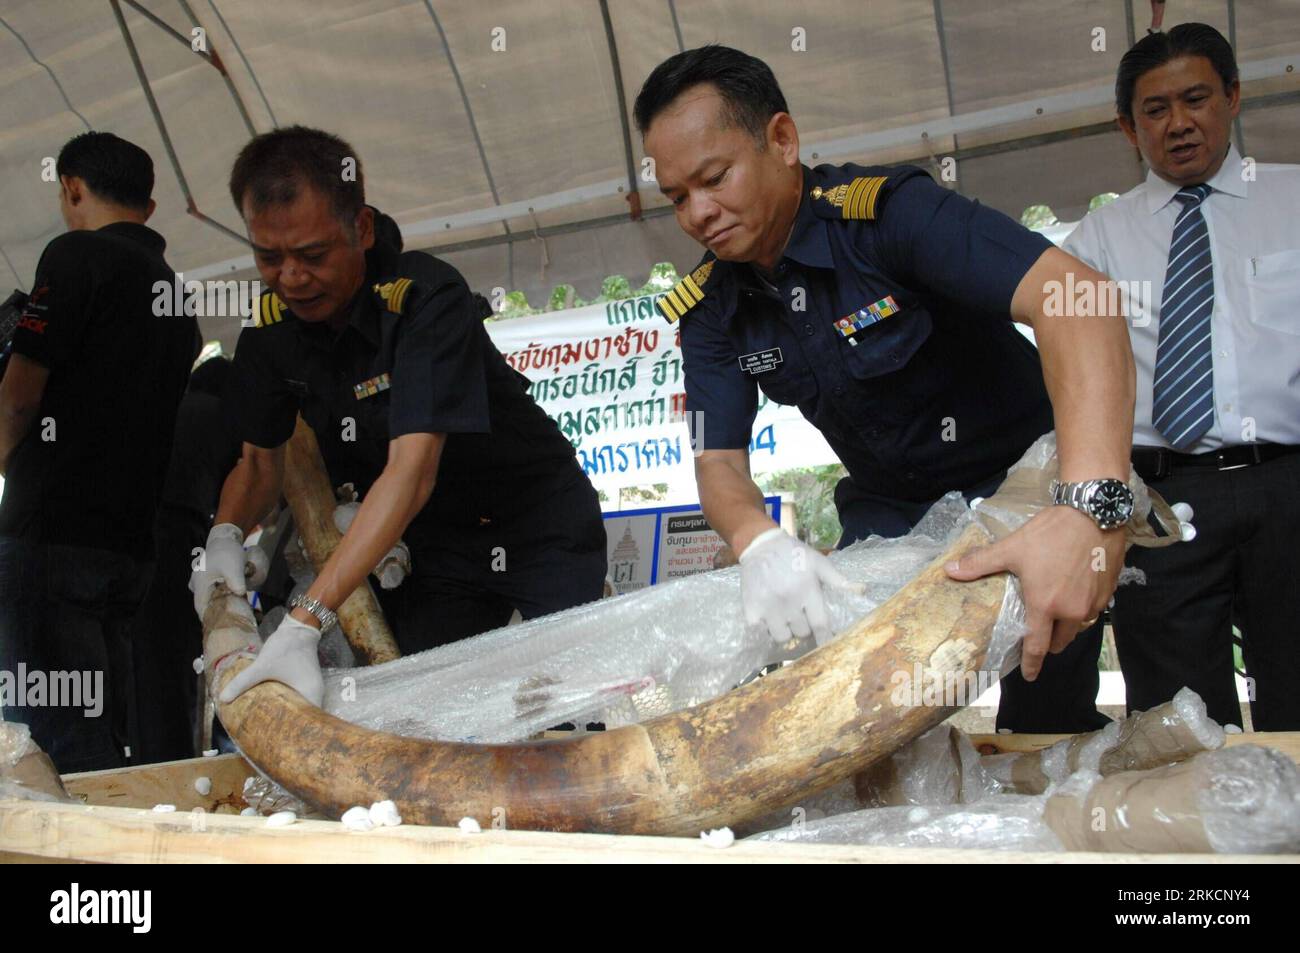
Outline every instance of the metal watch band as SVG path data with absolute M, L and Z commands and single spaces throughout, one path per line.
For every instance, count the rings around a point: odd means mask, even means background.
M 1125 523 L 1105 521 L 1093 511 L 1089 492 L 1102 483 L 1110 481 L 1124 483 L 1113 478 L 1101 478 L 1079 482 L 1062 482 L 1058 480 L 1052 480 L 1048 490 L 1055 505 L 1066 505 L 1079 511 L 1095 521 L 1102 530 L 1116 529 Z
M 319 601 L 304 594 L 300 594 L 291 598 L 289 604 L 291 608 L 302 608 L 317 618 L 323 633 L 337 623 L 337 613 L 327 607 Z

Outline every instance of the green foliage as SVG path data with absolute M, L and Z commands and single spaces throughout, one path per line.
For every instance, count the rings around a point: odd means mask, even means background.
M 502 307 L 498 314 L 493 318 L 489 318 L 486 320 L 502 320 L 520 317 L 540 313 L 537 309 L 532 308 L 528 303 L 525 293 L 521 291 L 512 291 L 505 295 Z
M 660 262 L 651 267 L 649 276 L 645 284 L 634 292 L 636 296 L 655 294 L 668 291 L 677 283 L 679 277 L 674 265 L 670 262 Z
M 814 547 L 824 549 L 834 547 L 843 532 L 834 503 L 834 489 L 839 480 L 848 474 L 841 464 L 828 465 L 779 471 L 757 476 L 755 481 L 766 496 L 785 491 L 793 495 L 798 536 Z
M 619 496 L 620 508 L 630 505 L 634 506 L 645 503 L 655 503 L 663 501 L 666 497 L 668 492 L 668 484 L 664 483 L 619 488 Z
M 559 284 L 552 291 L 546 309 L 548 311 L 557 311 L 584 306 L 587 302 L 577 296 L 575 287 L 570 284 Z
M 1095 196 L 1089 201 L 1088 211 L 1091 212 L 1111 203 L 1119 197 L 1117 193 L 1111 192 L 1106 192 Z
M 612 275 L 605 278 L 602 283 L 601 294 L 593 303 L 602 303 L 608 301 L 625 299 L 633 297 L 634 293 L 627 278 L 622 275 Z
M 1048 205 L 1034 205 L 1026 208 L 1020 217 L 1020 223 L 1027 228 L 1034 229 L 1042 228 L 1058 223 L 1058 218 Z

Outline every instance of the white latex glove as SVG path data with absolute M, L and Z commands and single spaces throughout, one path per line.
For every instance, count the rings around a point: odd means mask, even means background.
M 229 703 L 251 687 L 266 681 L 278 681 L 295 690 L 313 705 L 320 707 L 323 701 L 324 687 L 317 651 L 321 631 L 287 614 L 265 643 L 251 664 L 230 680 L 219 696 L 221 704 Z
M 1179 503 L 1171 504 L 1171 510 L 1180 522 L 1181 540 L 1188 543 L 1196 537 L 1196 531 L 1191 521 L 1193 517 L 1193 509 L 1188 503 Z
M 225 523 L 212 526 L 207 538 L 201 564 L 205 568 L 193 570 L 189 585 L 193 594 L 196 614 L 202 619 L 211 597 L 213 587 L 223 580 L 232 593 L 239 595 L 245 594 L 245 568 L 246 558 L 243 546 L 243 532 L 234 524 Z
M 403 541 L 399 540 L 380 560 L 371 572 L 379 580 L 381 587 L 386 590 L 397 588 L 411 572 L 411 559 L 409 549 Z M 337 505 L 332 516 L 339 533 L 346 534 L 352 523 L 361 504 L 357 502 L 345 502 Z
M 822 591 L 823 585 L 848 591 L 861 591 L 861 587 L 849 582 L 822 554 L 778 528 L 772 528 L 754 538 L 739 558 L 741 569 L 741 592 L 746 625 L 764 625 L 775 643 L 784 644 L 794 637 L 803 638 L 814 634 L 819 645 L 829 640 L 832 634 Z

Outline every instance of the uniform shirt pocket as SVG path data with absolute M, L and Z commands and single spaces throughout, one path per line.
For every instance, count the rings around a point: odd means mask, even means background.
M 904 367 L 931 335 L 932 319 L 928 313 L 919 309 L 908 309 L 869 326 L 858 333 L 856 347 L 844 341 L 842 350 L 847 369 L 855 378 L 864 380 L 895 372 Z
M 1257 325 L 1274 331 L 1300 336 L 1300 249 L 1277 252 L 1252 259 L 1247 265 L 1246 282 L 1248 287 L 1251 321 Z

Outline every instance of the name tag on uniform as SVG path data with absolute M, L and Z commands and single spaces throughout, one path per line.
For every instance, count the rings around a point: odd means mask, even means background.
M 309 396 L 310 390 L 308 382 L 291 379 L 284 379 L 285 385 L 296 395 L 302 397 Z
M 851 345 L 855 346 L 859 343 L 856 336 L 862 330 L 898 312 L 900 309 L 892 295 L 888 295 L 878 301 L 865 306 L 851 315 L 838 319 L 834 324 L 842 336 L 848 339 Z
M 775 368 L 783 362 L 783 358 L 780 347 L 775 347 L 740 356 L 738 360 L 740 368 L 751 375 L 755 375 L 769 371 Z
M 384 373 L 354 385 L 354 397 L 359 400 L 372 396 L 388 389 L 391 385 L 389 373 Z

